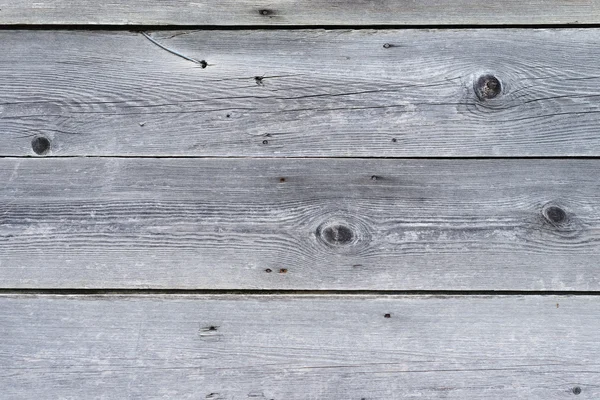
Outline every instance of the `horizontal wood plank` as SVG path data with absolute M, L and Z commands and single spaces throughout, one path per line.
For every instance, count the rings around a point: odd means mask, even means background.
M 600 76 L 598 72 L 600 29 L 504 30 L 382 30 L 186 31 L 150 33 L 57 31 L 0 31 L 0 156 L 21 156 L 44 154 L 48 156 L 92 155 L 107 156 L 252 156 L 256 157 L 333 156 L 395 157 L 412 156 L 600 156 L 599 113 Z
M 600 256 L 600 162 L 596 160 L 417 160 L 329 159 L 218 159 L 0 158 L 0 288 L 144 288 L 227 289 L 546 290 L 600 290 L 597 260 Z
M 2 0 L 0 4 L 0 24 L 61 24 L 160 25 L 259 26 L 330 25 L 440 25 L 473 24 L 480 25 L 533 24 L 579 24 L 600 22 L 600 0 L 555 0 L 533 1 L 506 0 L 491 2 L 483 0 L 454 0 L 450 1 L 430 0 L 403 1 L 389 0 L 368 1 L 364 0 L 341 1 L 321 0 L 303 0 L 297 1 L 275 0 L 208 0 L 193 2 L 180 0 L 160 1 L 124 0 L 103 3 L 90 0 L 57 0 L 41 2 L 37 0 L 24 0 L 14 1 Z
M 413 398 L 438 399 L 525 399 L 529 400 L 592 399 L 600 398 L 600 373 L 597 366 L 600 355 L 600 298 L 592 297 L 529 296 L 525 297 L 298 297 L 294 296 L 140 297 L 0 297 L 0 385 L 5 399 L 76 399 L 81 398 L 126 399 L 279 399 L 383 400 Z

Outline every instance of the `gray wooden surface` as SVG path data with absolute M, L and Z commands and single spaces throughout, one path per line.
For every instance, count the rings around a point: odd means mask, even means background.
M 183 297 L 3 296 L 0 300 L 0 385 L 3 399 L 275 399 L 357 399 L 384 400 L 413 398 L 436 399 L 540 399 L 596 399 L 600 397 L 600 338 L 597 329 L 600 323 L 600 304 L 595 297 L 534 296 L 490 297 L 438 297 L 240 296 Z
M 600 0 L 453 0 L 168 1 L 0 0 L 0 69 L 0 399 L 377 400 L 411 399 L 512 400 L 600 399 L 600 276 L 597 269 L 600 256 Z
M 1 0 L 0 5 L 0 24 L 63 24 L 158 25 L 218 25 L 239 26 L 258 25 L 262 26 L 325 25 L 418 25 L 473 24 L 477 25 L 534 24 L 587 24 L 600 22 L 600 0 L 544 0 L 530 1 L 508 0 L 495 1 L 477 0 L 422 0 L 408 1 L 386 0 L 371 1 L 365 0 L 305 0 L 297 1 L 275 0 L 216 0 L 190 1 L 176 0 L 162 1 L 122 0 L 115 2 L 100 2 L 89 0 L 54 0 L 50 1 L 28 0 Z
M 126 288 L 293 289 L 600 290 L 597 261 L 600 256 L 600 164 L 595 160 L 392 160 L 346 159 L 150 159 L 70 158 L 0 159 L 0 204 L 1 288 Z
M 92 155 L 111 156 L 162 155 L 287 157 L 294 156 L 414 156 L 600 156 L 600 136 L 598 132 L 600 78 L 598 71 L 600 29 L 570 29 L 548 30 L 503 29 L 499 30 L 327 30 L 188 31 L 148 33 L 156 42 L 197 62 L 184 59 L 159 47 L 140 33 L 126 32 L 40 31 L 0 31 L 0 84 L 3 93 L 0 108 L 0 156 L 35 155 L 30 141 L 38 135 L 51 140 L 48 156 Z M 473 88 L 480 76 L 495 75 L 502 84 L 497 97 L 480 100 Z

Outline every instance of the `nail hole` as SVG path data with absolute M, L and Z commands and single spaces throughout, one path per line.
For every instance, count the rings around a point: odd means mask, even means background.
M 201 67 L 202 68 L 204 69 L 205 68 L 209 65 L 208 64 L 205 60 L 201 60 L 199 63 Z
M 229 117 L 232 115 L 228 114 L 226 116 L 227 118 L 231 118 Z
M 286 182 L 286 178 L 282 177 L 279 179 L 279 182 L 283 183 Z
M 217 329 L 217 327 L 215 326 L 211 326 L 207 329 L 210 331 L 216 331 Z
M 386 43 L 382 46 L 385 48 L 388 48 L 392 46 L 388 43 Z
M 280 273 L 284 274 L 288 272 L 288 269 L 284 268 L 282 268 L 279 270 L 279 274 Z
M 384 318 L 391 318 L 391 314 L 387 313 L 384 315 Z
M 255 76 L 254 78 L 256 83 L 258 84 L 256 85 L 264 85 L 263 81 L 263 77 L 261 76 Z
M 395 142 L 393 143 L 397 142 L 397 139 L 396 138 L 392 138 L 392 142 Z
M 35 137 L 32 141 L 32 148 L 35 153 L 39 155 L 43 155 L 47 153 L 49 151 L 50 147 L 50 141 L 46 137 L 40 136 L 39 137 Z
M 374 175 L 372 175 L 370 179 L 375 181 L 376 180 L 380 179 L 378 176 Z
M 268 140 L 264 140 L 263 139 L 262 144 L 267 145 L 269 143 Z
M 574 387 L 572 390 L 575 395 L 579 395 L 582 391 L 580 387 Z
M 502 85 L 498 78 L 492 75 L 485 75 L 480 77 L 479 77 L 475 84 L 475 92 L 477 96 L 480 100 L 486 100 L 494 98 L 500 94 L 502 89 Z
M 267 9 L 263 9 L 259 11 L 260 15 L 267 16 L 273 13 L 272 12 L 272 11 Z
M 270 273 L 273 271 L 269 268 L 268 268 L 266 269 L 265 270 L 266 273 Z
M 543 209 L 543 215 L 546 220 L 552 224 L 558 224 L 562 223 L 567 219 L 567 215 L 565 211 L 561 208 L 557 206 L 549 206 Z

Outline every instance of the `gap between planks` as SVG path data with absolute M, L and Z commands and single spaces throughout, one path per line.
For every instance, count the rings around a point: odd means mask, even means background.
M 540 291 L 508 290 L 261 290 L 241 289 L 237 290 L 221 289 L 81 289 L 20 289 L 0 288 L 0 296 L 8 297 L 17 296 L 70 296 L 93 297 L 115 297 L 162 296 L 166 295 L 187 297 L 206 296 L 238 296 L 259 297 L 263 296 L 276 297 L 370 297 L 493 297 L 528 296 L 600 296 L 600 291 L 554 291 L 550 290 Z
M 366 30 L 437 30 L 441 31 L 460 30 L 500 30 L 523 29 L 600 29 L 600 23 L 583 23 L 579 24 L 563 23 L 555 24 L 505 24 L 501 25 L 487 24 L 478 25 L 473 24 L 396 24 L 384 25 L 380 24 L 360 25 L 281 25 L 239 25 L 235 26 L 225 25 L 128 25 L 102 24 L 93 25 L 71 24 L 17 24 L 13 25 L 7 24 L 0 25 L 0 31 L 87 31 L 91 32 L 116 31 L 139 33 L 146 32 L 166 32 L 179 30 L 199 32 L 206 31 L 294 31 L 313 30 L 323 30 L 344 31 L 351 30 L 355 31 Z

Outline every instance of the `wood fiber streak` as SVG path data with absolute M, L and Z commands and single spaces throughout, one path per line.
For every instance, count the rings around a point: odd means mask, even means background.
M 600 256 L 600 163 L 596 160 L 385 160 L 345 159 L 216 159 L 6 158 L 0 161 L 0 288 L 145 288 L 232 289 L 491 290 L 600 290 L 597 260 Z
M 413 398 L 440 399 L 525 399 L 529 400 L 592 399 L 600 398 L 599 342 L 600 302 L 597 297 L 526 296 L 498 297 L 297 297 L 293 296 L 127 297 L 52 296 L 30 297 L 0 297 L 0 383 L 3 399 L 58 399 L 96 398 L 111 399 L 254 399 L 265 400 L 325 399 L 338 400 L 357 399 L 383 400 Z
M 117 156 L 389 157 L 500 156 L 599 156 L 600 78 L 598 71 L 600 29 L 556 29 L 550 30 L 488 29 L 484 30 L 378 30 L 188 31 L 148 33 L 153 40 L 197 63 L 167 52 L 138 32 L 0 31 L 0 156 L 36 156 L 31 140 L 41 137 L 50 139 L 50 149 L 41 149 L 46 156 L 94 155 Z M 493 77 L 501 84 L 493 97 L 481 97 L 486 88 L 476 87 L 481 77 Z

